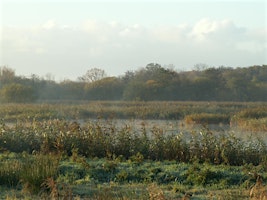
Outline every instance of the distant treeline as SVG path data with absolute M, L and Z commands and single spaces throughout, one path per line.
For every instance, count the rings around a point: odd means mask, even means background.
M 32 102 L 43 101 L 66 100 L 125 100 L 129 101 L 133 100 L 150 101 L 156 100 L 173 101 L 267 101 L 267 65 L 246 67 L 247 68 L 214 67 L 188 71 L 178 72 L 172 69 L 165 68 L 158 64 L 151 63 L 145 67 L 135 71 L 127 71 L 124 75 L 117 77 L 107 77 L 102 69 L 95 68 L 91 69 L 83 76 L 78 78 L 77 81 L 65 80 L 60 82 L 47 78 L 41 78 L 35 75 L 30 77 L 16 76 L 15 72 L 12 68 L 4 67 L 0 67 L 0 102 Z

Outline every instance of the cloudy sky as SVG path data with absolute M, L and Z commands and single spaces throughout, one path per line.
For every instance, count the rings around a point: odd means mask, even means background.
M 210 66 L 216 66 L 247 67 L 245 66 L 267 64 L 267 4 L 265 0 L 224 0 L 142 0 L 86 0 L 0 0 L 0 66 L 7 66 L 15 70 L 17 75 L 23 75 L 28 76 L 32 74 L 43 76 L 50 73 L 58 80 L 70 79 L 75 80 L 89 69 L 95 67 L 103 69 L 111 76 L 123 75 L 127 70 L 135 70 L 149 63 L 158 63 L 163 66 L 173 64 L 176 70 L 189 70 L 199 63 L 204 63 Z

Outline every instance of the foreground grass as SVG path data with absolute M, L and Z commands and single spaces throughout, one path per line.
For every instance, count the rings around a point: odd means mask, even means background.
M 140 159 L 140 155 L 134 156 L 127 160 L 117 157 L 110 159 L 86 159 L 80 156 L 74 155 L 70 157 L 61 157 L 60 162 L 55 165 L 59 158 L 55 155 L 29 155 L 25 155 L 10 153 L 1 154 L 1 162 L 0 175 L 1 181 L 6 174 L 1 172 L 6 169 L 2 164 L 6 162 L 13 163 L 21 162 L 22 167 L 17 165 L 11 170 L 14 175 L 5 177 L 6 183 L 13 183 L 8 185 L 2 181 L 0 188 L 1 199 L 24 199 L 48 198 L 61 199 L 65 198 L 84 199 L 153 199 L 152 196 L 160 200 L 160 196 L 166 199 L 175 199 L 183 197 L 190 194 L 191 199 L 249 199 L 249 192 L 251 187 L 255 184 L 256 178 L 250 174 L 260 174 L 264 181 L 267 179 L 266 166 L 262 165 L 254 166 L 249 164 L 241 166 L 213 165 L 206 163 L 182 163 L 174 161 L 153 161 Z M 43 159 L 42 164 L 44 168 L 53 163 L 55 171 L 51 174 L 48 174 L 48 169 L 35 173 L 35 177 L 41 177 L 42 182 L 32 182 L 31 170 L 25 172 L 23 166 L 28 160 L 32 161 L 31 169 L 40 165 L 39 161 Z M 31 186 L 39 187 L 39 191 L 31 189 Z

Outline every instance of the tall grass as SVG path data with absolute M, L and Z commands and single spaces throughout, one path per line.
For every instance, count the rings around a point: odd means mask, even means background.
M 242 110 L 232 117 L 231 121 L 231 125 L 234 126 L 235 126 L 243 130 L 250 131 L 263 131 L 261 132 L 267 131 L 267 108 L 265 105 L 264 107 L 250 108 Z
M 213 134 L 210 130 L 206 129 L 188 134 L 179 133 L 173 134 L 166 134 L 163 128 L 157 127 L 147 128 L 144 123 L 140 131 L 136 130 L 128 124 L 119 127 L 112 121 L 105 121 L 89 122 L 83 125 L 63 120 L 49 120 L 49 121 L 26 123 L 15 126 L 10 127 L 2 125 L 2 130 L 0 134 L 0 145 L 4 151 L 19 152 L 40 152 L 46 154 L 53 153 L 69 156 L 73 154 L 73 149 L 77 149 L 77 154 L 90 158 L 96 157 L 100 158 L 116 156 L 122 156 L 127 159 L 139 153 L 143 155 L 144 159 L 159 160 L 175 160 L 183 162 L 191 162 L 195 160 L 217 164 L 243 165 L 245 163 L 251 163 L 257 165 L 266 161 L 267 149 L 265 141 L 259 138 L 250 138 L 247 140 L 236 137 L 234 134 Z
M 29 157 L 26 153 L 25 156 L 22 160 L 23 164 L 23 165 L 20 172 L 20 178 L 24 188 L 24 190 L 29 191 L 32 193 L 36 193 L 40 191 L 42 185 L 47 179 L 52 178 L 56 178 L 58 174 L 59 161 L 59 157 L 55 155 L 36 155 Z
M 56 178 L 58 174 L 59 161 L 59 157 L 54 155 L 44 155 L 40 154 L 34 155 L 30 155 L 25 153 L 18 154 L 17 158 L 10 159 L 0 159 L 0 185 L 5 185 L 11 187 L 16 187 L 22 184 L 24 192 L 38 193 L 41 189 L 44 182 L 49 178 Z

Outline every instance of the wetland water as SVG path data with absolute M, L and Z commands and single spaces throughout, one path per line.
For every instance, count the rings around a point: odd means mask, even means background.
M 247 139 L 251 140 L 253 138 L 258 138 L 262 139 L 267 143 L 267 132 L 254 132 L 241 130 L 237 127 L 232 127 L 228 124 L 209 124 L 205 125 L 197 124 L 185 124 L 183 120 L 151 120 L 145 119 L 147 120 L 137 119 L 114 119 L 110 120 L 100 119 L 89 119 L 87 120 L 79 120 L 78 123 L 86 126 L 86 123 L 96 123 L 105 124 L 105 126 L 112 126 L 117 128 L 118 130 L 127 126 L 135 133 L 142 133 L 142 131 L 146 130 L 148 134 L 151 134 L 153 130 L 159 131 L 165 135 L 176 135 L 182 134 L 189 137 L 193 134 L 201 134 L 201 132 L 209 131 L 216 135 L 225 134 L 230 134 L 235 136 L 241 139 Z
M 153 131 L 158 133 L 162 133 L 164 135 L 182 135 L 184 137 L 189 139 L 193 134 L 201 134 L 205 132 L 209 131 L 213 134 L 218 136 L 223 134 L 228 135 L 232 135 L 243 140 L 248 140 L 259 139 L 264 140 L 267 146 L 267 132 L 257 132 L 240 130 L 238 127 L 232 127 L 228 124 L 208 124 L 204 125 L 198 124 L 187 124 L 182 120 L 161 120 L 143 119 L 145 120 L 139 119 L 99 119 L 92 118 L 88 119 L 71 120 L 68 122 L 74 122 L 79 124 L 80 126 L 85 127 L 89 124 L 98 124 L 102 127 L 109 128 L 115 128 L 116 131 L 120 131 L 124 128 L 128 128 L 131 133 L 138 134 L 142 134 L 145 130 L 149 137 Z M 16 125 L 16 123 L 6 123 L 7 126 L 12 127 Z

